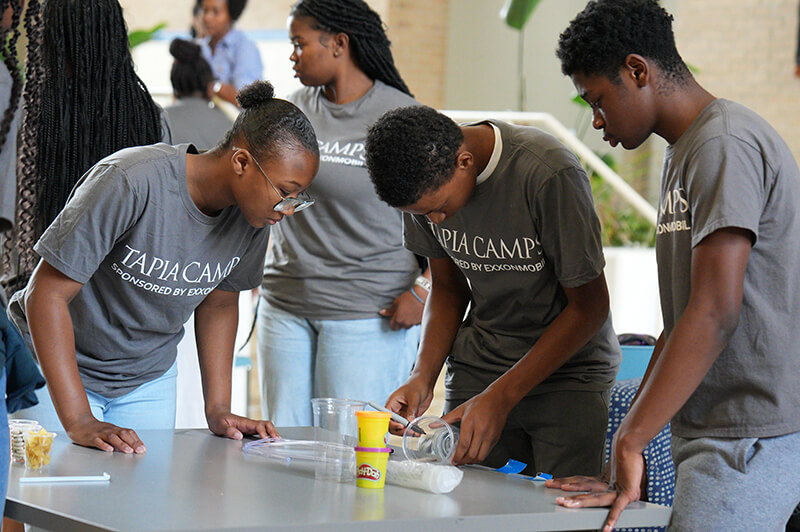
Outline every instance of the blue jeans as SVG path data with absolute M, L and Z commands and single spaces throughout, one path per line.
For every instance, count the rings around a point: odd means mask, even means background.
M 0 431 L 0 516 L 3 516 L 8 484 L 10 455 L 10 437 L 8 427 L 8 420 L 7 409 L 5 399 L 0 402 L 0 427 L 3 427 Z M 5 368 L 0 368 L 0 390 L 5 398 L 6 386 L 6 379 Z
M 136 430 L 159 429 L 173 429 L 175 424 L 177 367 L 176 362 L 161 376 L 120 397 L 109 399 L 88 390 L 86 391 L 92 414 L 97 419 L 122 427 Z M 48 390 L 46 386 L 36 391 L 40 403 L 30 408 L 21 410 L 14 414 L 14 418 L 31 419 L 35 420 L 48 430 L 65 432 L 57 415 Z
M 352 320 L 309 320 L 273 307 L 262 296 L 258 312 L 258 360 L 261 395 L 262 415 L 278 426 L 311 426 L 312 418 L 310 399 L 314 397 L 330 397 L 371 401 L 383 404 L 391 393 L 408 378 L 415 359 L 419 340 L 419 326 L 393 331 L 389 328 L 389 319 L 382 317 Z

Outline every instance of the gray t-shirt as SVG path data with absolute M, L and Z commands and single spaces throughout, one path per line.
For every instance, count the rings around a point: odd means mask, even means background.
M 0 148 L 0 232 L 7 231 L 13 227 L 15 218 L 16 198 L 16 167 L 17 123 L 18 114 L 17 112 L 8 132 L 5 142 Z M 5 64 L 0 61 L 0 121 L 2 121 L 5 111 L 8 107 L 13 81 Z
M 776 131 L 754 112 L 735 102 L 719 99 L 709 104 L 675 144 L 667 148 L 662 176 L 661 199 L 656 242 L 661 300 L 666 336 L 670 334 L 689 301 L 692 249 L 710 234 L 727 226 L 749 230 L 754 241 L 745 273 L 743 298 L 738 325 L 732 337 L 699 386 L 672 421 L 672 432 L 681 437 L 770 437 L 800 430 L 800 283 L 800 214 L 800 174 L 792 153 Z
M 412 286 L 419 269 L 415 256 L 402 246 L 402 215 L 377 198 L 365 165 L 364 146 L 367 128 L 388 110 L 417 103 L 411 97 L 377 80 L 373 86 L 361 99 L 340 106 L 326 99 L 319 88 L 303 88 L 288 97 L 309 117 L 318 138 L 320 150 L 320 169 L 308 191 L 316 201 L 314 206 L 282 221 L 272 228 L 272 244 L 267 256 L 261 293 L 273 305 L 296 315 L 312 319 L 352 319 L 375 318 L 380 309 L 388 307 L 397 296 Z
M 405 244 L 408 249 L 431 258 L 450 257 L 469 281 L 472 293 L 472 303 L 467 317 L 459 330 L 447 362 L 446 397 L 451 400 L 465 400 L 481 392 L 525 355 L 568 303 L 563 287 L 578 287 L 597 278 L 605 265 L 600 234 L 600 224 L 594 209 L 589 181 L 576 157 L 552 136 L 538 129 L 490 121 L 501 130 L 502 152 L 496 168 L 487 179 L 478 185 L 470 202 L 450 218 L 435 226 L 423 216 L 405 215 Z M 594 337 L 560 368 L 531 391 L 530 395 L 553 391 L 604 391 L 613 385 L 621 354 L 609 317 Z
M 222 110 L 215 106 L 210 107 L 207 100 L 200 98 L 181 98 L 171 105 L 165 108 L 171 128 L 172 139 L 174 144 L 191 143 L 201 151 L 208 150 L 216 146 L 232 126 L 233 122 Z
M 69 307 L 74 326 L 77 358 L 80 374 L 86 388 L 108 398 L 118 397 L 162 375 L 175 361 L 177 344 L 183 335 L 183 326 L 193 311 L 212 290 L 241 291 L 259 286 L 269 230 L 251 227 L 236 205 L 228 207 L 215 217 L 207 216 L 197 208 L 190 196 L 186 178 L 186 154 L 191 145 L 156 145 L 124 149 L 102 160 L 83 177 L 66 206 L 34 247 L 42 259 L 70 278 L 84 285 Z M 8 313 L 21 330 L 26 331 L 22 290 L 16 294 Z

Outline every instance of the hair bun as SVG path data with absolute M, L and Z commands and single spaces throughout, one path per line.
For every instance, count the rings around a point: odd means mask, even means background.
M 249 109 L 255 107 L 274 98 L 274 87 L 270 82 L 263 80 L 261 81 L 256 81 L 244 87 L 237 93 L 236 98 L 242 109 Z
M 193 42 L 184 39 L 176 38 L 171 41 L 169 49 L 170 54 L 178 61 L 187 63 L 195 61 L 201 56 L 201 47 Z

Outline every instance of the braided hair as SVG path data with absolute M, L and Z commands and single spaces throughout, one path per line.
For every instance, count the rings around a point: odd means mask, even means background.
M 118 0 L 49 0 L 44 4 L 43 19 L 42 60 L 48 74 L 43 81 L 41 121 L 39 131 L 39 186 L 42 193 L 38 203 L 38 213 L 44 226 L 48 226 L 63 207 L 73 187 L 83 173 L 102 158 L 125 147 L 152 144 L 162 139 L 160 114 L 147 89 L 136 73 L 128 46 L 126 26 Z
M 169 52 L 175 58 L 171 70 L 170 78 L 176 98 L 191 97 L 199 92 L 203 98 L 208 99 L 208 87 L 214 78 L 211 67 L 202 55 L 202 50 L 200 46 L 192 42 L 176 38 L 170 43 Z
M 396 68 L 390 48 L 390 42 L 386 34 L 384 25 L 379 15 L 362 0 L 300 0 L 292 7 L 291 16 L 312 18 L 316 23 L 311 27 L 329 33 L 344 33 L 348 35 L 355 63 L 368 76 L 374 80 L 379 80 L 409 95 L 410 91 Z
M 5 13 L 8 8 L 12 7 L 12 20 L 10 29 L 0 31 L 0 52 L 4 63 L 12 78 L 12 84 L 9 101 L 0 121 L 0 151 L 5 146 L 5 142 L 15 117 L 17 108 L 22 91 L 22 78 L 18 58 L 17 45 L 20 34 L 20 21 L 23 10 L 20 0 L 0 0 L 0 13 Z
M 2 257 L 4 275 L 3 286 L 9 295 L 25 286 L 28 277 L 36 264 L 37 258 L 32 248 L 35 241 L 35 221 L 34 214 L 36 201 L 35 186 L 35 164 L 37 148 L 32 139 L 36 137 L 36 129 L 30 124 L 38 124 L 39 100 L 39 83 L 25 83 L 22 89 L 23 123 L 19 135 L 19 142 L 30 149 L 18 149 L 17 162 L 17 203 L 14 229 L 3 242 Z M 26 79 L 42 79 L 44 75 L 38 47 L 32 47 L 32 43 L 39 41 L 41 32 L 41 11 L 40 0 L 28 0 L 24 24 L 28 40 L 26 74 Z M 25 164 L 30 168 L 27 172 L 22 172 Z M 13 70 L 9 69 L 13 76 Z
M 41 8 L 39 0 L 29 0 L 26 28 L 29 37 L 24 104 L 26 115 L 23 123 L 18 171 L 18 188 L 20 196 L 17 217 L 20 227 L 16 236 L 19 283 L 25 284 L 37 260 L 32 248 L 39 233 L 50 224 L 66 203 L 71 191 L 84 172 L 101 159 L 125 147 L 152 144 L 162 139 L 160 111 L 135 71 L 128 45 L 126 26 L 118 0 L 47 0 Z

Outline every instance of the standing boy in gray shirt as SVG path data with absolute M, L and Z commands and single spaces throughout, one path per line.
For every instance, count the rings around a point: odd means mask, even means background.
M 664 162 L 656 245 L 661 301 L 665 326 L 636 399 L 616 434 L 613 454 L 612 483 L 607 494 L 563 498 L 560 503 L 568 507 L 613 505 L 604 530 L 611 530 L 624 506 L 638 498 L 645 446 L 670 420 L 677 482 L 670 530 L 781 530 L 800 499 L 800 400 L 798 344 L 800 340 L 800 215 L 800 172 L 788 147 L 775 130 L 753 111 L 733 102 L 713 97 L 694 80 L 675 47 L 670 15 L 654 0 L 602 0 L 590 3 L 561 35 L 558 51 L 562 69 L 594 111 L 593 124 L 611 144 L 634 149 L 654 132 L 669 143 Z M 585 489 L 587 484 L 575 479 L 548 483 L 553 487 Z
M 608 416 L 607 401 L 621 355 L 611 324 L 599 224 L 593 205 L 589 182 L 576 157 L 553 137 L 537 129 L 493 121 L 459 126 L 449 118 L 428 107 L 408 107 L 386 113 L 369 131 L 366 144 L 368 169 L 380 198 L 404 212 L 405 247 L 429 258 L 433 286 L 425 308 L 421 346 L 413 373 L 406 383 L 391 395 L 386 406 L 407 417 L 419 416 L 429 405 L 442 364 L 447 360 L 445 421 L 461 423 L 461 437 L 453 460 L 455 464 L 482 462 L 499 467 L 510 458 L 528 464 L 527 472 L 545 471 L 556 474 L 600 471 Z

